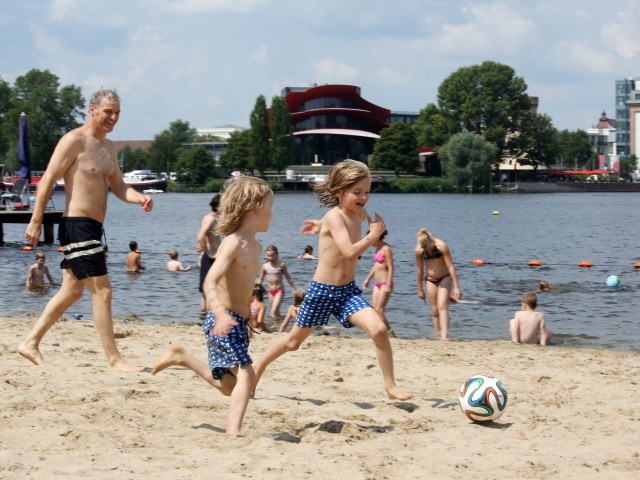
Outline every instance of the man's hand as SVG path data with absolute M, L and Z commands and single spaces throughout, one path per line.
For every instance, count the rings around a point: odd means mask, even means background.
M 153 205 L 153 200 L 148 195 L 144 195 L 140 201 L 140 203 L 142 207 L 145 212 L 149 212 L 152 211 Z
M 41 223 L 30 222 L 27 227 L 25 233 L 25 237 L 28 243 L 32 244 L 34 247 L 38 245 L 41 233 Z

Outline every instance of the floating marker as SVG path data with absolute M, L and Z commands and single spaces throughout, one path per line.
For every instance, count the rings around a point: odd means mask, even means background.
M 541 264 L 542 263 L 538 260 L 532 260 L 528 262 L 529 267 L 530 266 L 540 266 Z
M 32 251 L 33 249 L 33 247 L 29 246 L 25 246 L 21 249 L 24 251 Z
M 475 265 L 484 265 L 485 263 L 486 262 L 482 259 L 475 259 L 471 262 Z
M 588 261 L 580 261 L 578 264 L 579 267 L 590 267 L 593 265 Z
M 500 215 L 500 212 L 498 210 L 494 210 L 492 213 L 492 215 Z

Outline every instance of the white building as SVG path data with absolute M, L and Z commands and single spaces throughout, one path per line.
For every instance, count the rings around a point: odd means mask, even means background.
M 598 123 L 591 128 L 587 129 L 587 134 L 594 151 L 600 159 L 604 155 L 604 168 L 609 169 L 615 169 L 615 164 L 618 158 L 617 151 L 616 134 L 617 136 L 616 121 L 608 118 L 605 111 L 603 111 Z
M 207 128 L 198 128 L 196 133 L 200 136 L 212 135 L 224 140 L 228 140 L 233 132 L 240 132 L 246 130 L 245 128 L 237 126 L 231 125 L 224 125 L 219 127 Z

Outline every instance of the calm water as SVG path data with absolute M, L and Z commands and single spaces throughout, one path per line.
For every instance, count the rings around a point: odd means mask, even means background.
M 380 213 L 386 221 L 396 264 L 395 290 L 387 310 L 390 323 L 402 338 L 419 338 L 433 335 L 429 311 L 416 294 L 413 252 L 416 231 L 423 225 L 449 244 L 467 303 L 451 306 L 451 337 L 458 340 L 508 339 L 508 325 L 523 293 L 537 289 L 538 280 L 547 279 L 555 291 L 539 295 L 539 310 L 545 312 L 549 328 L 556 333 L 555 344 L 640 352 L 640 271 L 632 266 L 640 260 L 637 241 L 640 222 L 640 193 L 560 194 L 520 194 L 516 195 L 373 194 L 368 211 Z M 110 250 L 109 269 L 114 291 L 113 313 L 118 317 L 134 314 L 150 322 L 200 321 L 197 271 L 174 273 L 166 272 L 167 250 L 177 249 L 184 264 L 196 266 L 195 237 L 202 217 L 209 209 L 210 194 L 166 194 L 156 195 L 154 212 L 147 214 L 112 197 L 105 227 Z M 259 236 L 264 246 L 275 243 L 299 288 L 307 288 L 316 263 L 295 258 L 308 243 L 317 251 L 317 237 L 305 237 L 297 231 L 303 218 L 320 218 L 324 213 L 311 193 L 277 194 L 270 231 Z M 0 315 L 39 314 L 55 289 L 39 293 L 25 292 L 24 280 L 35 253 L 21 251 L 24 225 L 4 225 L 6 246 L 0 249 Z M 130 239 L 138 241 L 147 271 L 135 277 L 127 274 L 124 260 Z M 42 246 L 55 279 L 61 280 L 58 246 Z M 67 314 L 82 313 L 86 321 L 92 318 L 89 297 L 87 293 Z M 356 280 L 361 283 L 372 264 L 372 251 L 362 256 Z M 622 287 L 614 289 L 605 286 L 608 275 L 620 275 Z M 55 193 L 54 202 L 59 209 L 64 205 L 64 193 Z M 594 265 L 587 270 L 576 266 L 583 259 Z M 540 259 L 542 267 L 528 267 L 528 260 Z M 481 266 L 471 264 L 476 257 L 489 263 Z M 288 288 L 285 306 L 291 303 L 291 292 Z

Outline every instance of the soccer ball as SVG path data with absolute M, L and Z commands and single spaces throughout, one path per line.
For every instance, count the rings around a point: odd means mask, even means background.
M 459 394 L 459 403 L 462 411 L 467 417 L 475 422 L 483 422 L 495 420 L 501 416 L 506 408 L 507 400 L 507 392 L 500 380 L 494 377 L 482 375 L 477 375 L 468 379 L 462 384 Z

